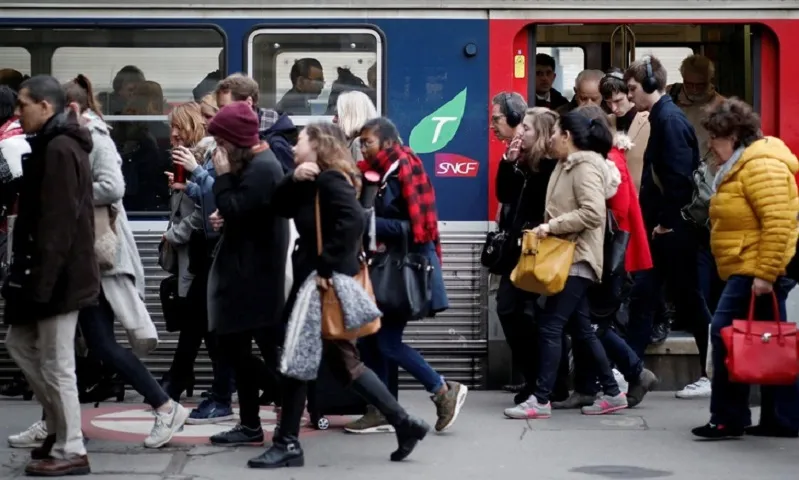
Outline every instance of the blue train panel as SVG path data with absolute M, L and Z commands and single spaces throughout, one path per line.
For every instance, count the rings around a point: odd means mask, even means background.
M 376 27 L 382 33 L 385 46 L 382 61 L 384 68 L 383 96 L 385 112 L 397 125 L 404 140 L 419 153 L 435 186 L 440 221 L 485 221 L 488 216 L 488 134 L 485 115 L 488 91 L 489 67 L 488 22 L 484 20 L 452 19 L 371 18 L 333 19 L 207 18 L 157 19 L 134 18 L 34 19 L 0 19 L 5 26 L 71 26 L 89 28 L 176 26 L 214 27 L 224 32 L 227 72 L 247 71 L 247 39 L 256 28 L 292 25 L 300 28 L 344 25 L 348 28 Z

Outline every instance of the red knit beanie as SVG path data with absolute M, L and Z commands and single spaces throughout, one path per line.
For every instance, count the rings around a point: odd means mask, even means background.
M 208 127 L 208 133 L 241 148 L 250 148 L 256 146 L 260 143 L 259 134 L 259 122 L 256 114 L 248 103 L 243 101 L 238 101 L 229 104 L 222 108 L 213 118 Z

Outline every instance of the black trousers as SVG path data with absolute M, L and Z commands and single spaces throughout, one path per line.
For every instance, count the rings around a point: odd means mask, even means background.
M 276 375 L 280 352 L 284 339 L 284 329 L 281 325 L 275 327 L 218 335 L 220 361 L 231 366 L 237 387 L 240 409 L 240 417 L 242 425 L 249 428 L 260 428 L 260 416 L 259 389 L 264 383 L 264 379 L 260 378 L 265 372 L 268 376 L 266 388 L 271 389 L 275 392 L 276 398 L 279 398 L 280 385 Z M 253 354 L 252 347 L 253 339 L 258 346 L 268 370 L 264 372 L 263 363 Z

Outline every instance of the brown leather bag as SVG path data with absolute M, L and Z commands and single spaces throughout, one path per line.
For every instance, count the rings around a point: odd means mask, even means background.
M 352 341 L 375 333 L 381 328 L 381 321 L 380 317 L 356 330 L 346 330 L 341 305 L 332 285 L 325 290 L 320 290 L 322 307 L 321 317 L 322 337 L 328 340 L 345 340 Z M 354 277 L 374 301 L 374 294 L 366 263 L 361 259 L 359 272 Z M 319 195 L 317 191 L 315 202 L 315 213 L 317 248 L 319 254 L 321 255 L 323 248 Z

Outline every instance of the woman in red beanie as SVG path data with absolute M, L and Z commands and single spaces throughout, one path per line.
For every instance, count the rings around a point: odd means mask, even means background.
M 216 175 L 213 191 L 218 211 L 210 216 L 218 222 L 222 218 L 224 223 L 208 279 L 208 308 L 209 330 L 217 335 L 220 361 L 233 367 L 240 405 L 240 424 L 231 430 L 211 437 L 212 444 L 231 445 L 263 442 L 264 436 L 259 415 L 259 382 L 255 373 L 263 369 L 259 360 L 252 355 L 252 340 L 256 341 L 263 356 L 276 356 L 283 339 L 281 316 L 284 304 L 285 265 L 288 245 L 288 222 L 275 213 L 272 195 L 284 175 L 281 165 L 266 143 L 261 141 L 258 134 L 259 122 L 252 108 L 245 102 L 234 102 L 221 109 L 209 124 L 208 131 L 218 143 L 213 158 Z

